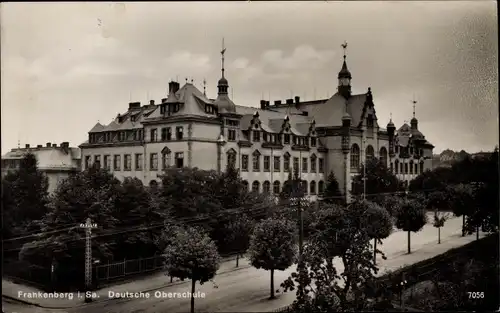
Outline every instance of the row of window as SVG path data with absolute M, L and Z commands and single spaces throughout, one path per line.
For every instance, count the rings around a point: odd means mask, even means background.
M 256 130 L 252 130 L 252 142 L 261 142 L 261 132 L 262 134 L 262 141 L 266 143 L 285 144 L 290 144 L 290 139 L 292 139 L 293 146 L 294 145 L 307 146 L 316 147 L 317 143 L 317 137 L 308 137 L 298 136 L 287 134 L 274 134 L 263 132 Z
M 103 167 L 108 170 L 121 171 L 123 166 L 124 171 L 132 171 L 132 154 L 123 154 L 123 164 L 121 155 L 104 155 L 102 164 L 101 162 L 101 155 L 94 155 L 93 163 Z M 158 161 L 159 153 L 149 153 L 149 171 L 158 171 Z M 143 154 L 139 153 L 134 155 L 134 171 L 142 171 L 145 164 L 143 160 Z M 184 166 L 184 152 L 177 152 L 175 155 L 175 166 L 179 168 Z M 171 154 L 164 154 L 161 156 L 162 160 L 162 170 L 170 166 L 171 166 Z M 85 162 L 84 164 L 86 170 L 91 166 L 91 156 L 85 156 Z
M 314 181 L 309 182 L 309 188 L 307 188 L 307 181 L 303 181 L 302 187 L 305 194 L 309 193 L 311 195 L 322 194 L 324 191 L 324 181 L 319 181 L 316 185 L 316 182 Z M 273 188 L 272 190 L 273 194 L 278 195 L 281 191 L 282 186 L 280 181 L 275 181 L 273 184 Z M 262 192 L 270 194 L 271 192 L 271 185 L 269 181 L 265 181 L 262 185 Z M 254 181 L 251 186 L 251 191 L 256 193 L 260 192 L 260 181 Z M 248 188 L 248 181 L 243 181 L 244 185 Z
M 358 169 L 360 166 L 360 149 L 358 145 L 354 143 L 351 147 L 350 154 L 350 165 L 351 169 Z M 374 149 L 371 145 L 367 145 L 365 153 L 366 153 L 366 159 L 368 160 L 374 158 L 375 158 L 375 153 Z M 384 146 L 380 149 L 379 156 L 380 160 L 385 164 L 387 164 L 387 154 L 388 156 L 387 150 Z
M 419 163 L 417 162 L 414 163 L 412 159 L 409 163 L 398 162 L 400 160 L 396 160 L 395 162 L 390 165 L 392 171 L 396 174 L 416 174 L 423 173 L 424 171 L 424 163 L 422 162 Z
M 158 129 L 154 128 L 150 130 L 150 140 L 151 142 L 164 141 L 168 141 L 172 140 L 172 127 L 163 127 L 165 128 L 161 128 L 161 136 L 162 137 L 158 138 Z M 182 140 L 183 138 L 183 127 L 178 125 L 175 129 L 175 139 L 178 140 Z
M 180 108 L 180 104 L 178 103 L 172 103 L 166 104 L 168 103 L 164 103 L 160 105 L 160 114 L 165 114 L 169 116 L 172 114 L 170 113 L 176 113 L 178 112 Z
M 324 158 L 318 158 L 313 154 L 310 158 L 304 157 L 302 159 L 302 165 L 301 169 L 302 173 L 318 173 L 324 173 Z M 252 155 L 252 172 L 261 172 L 261 155 L 259 151 L 255 151 Z M 245 172 L 249 171 L 249 155 L 243 154 L 241 157 L 241 170 Z M 273 156 L 273 165 L 272 167 L 274 172 L 281 172 L 281 156 Z M 263 171 L 267 172 L 271 171 L 271 156 L 263 155 Z M 236 168 L 236 153 L 234 150 L 230 150 L 227 154 L 227 159 L 228 163 Z M 283 167 L 284 171 L 290 170 L 290 166 L 291 156 L 287 152 L 283 157 Z M 293 170 L 299 170 L 299 157 L 293 157 Z M 310 171 L 309 168 L 309 163 L 310 165 Z
M 395 147 L 395 153 L 398 153 L 408 151 L 409 148 L 409 153 L 410 155 L 417 154 L 421 156 L 423 155 L 423 149 L 418 149 L 411 147 L 402 147 L 400 148 L 397 144 Z
M 122 141 L 138 141 L 143 140 L 144 134 L 143 129 L 136 129 L 138 130 L 117 131 L 113 132 L 93 133 L 89 134 L 89 143 L 109 142 Z

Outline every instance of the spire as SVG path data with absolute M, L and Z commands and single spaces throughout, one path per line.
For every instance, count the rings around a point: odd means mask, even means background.
M 222 40 L 222 49 L 220 53 L 221 53 L 221 73 L 222 77 L 221 78 L 218 82 L 218 94 L 221 95 L 227 95 L 228 93 L 228 82 L 226 78 L 225 77 L 225 72 L 224 65 L 225 55 L 226 49 L 224 43 L 224 37 Z
M 203 93 L 205 97 L 206 95 L 206 79 L 204 79 L 203 82 Z
M 416 118 L 415 109 L 417 102 L 415 99 L 415 97 L 414 96 L 412 101 L 413 109 L 413 116 L 410 122 L 412 131 L 413 130 L 417 130 L 418 128 L 418 120 Z
M 218 82 L 218 95 L 215 104 L 218 108 L 218 113 L 231 112 L 236 112 L 235 105 L 229 97 L 228 92 L 229 85 L 227 80 L 225 77 L 225 70 L 224 66 L 225 56 L 226 49 L 224 43 L 224 37 L 222 40 L 221 61 L 221 77 Z
M 390 120 L 387 126 L 387 128 L 393 127 L 394 128 L 395 126 L 392 120 L 392 111 L 390 114 Z
M 352 77 L 350 72 L 349 71 L 347 66 L 346 59 L 347 42 L 346 41 L 340 46 L 342 47 L 344 51 L 342 68 L 338 74 L 338 93 L 344 97 L 346 99 L 350 97 L 351 93 L 351 81 Z
M 224 78 L 224 70 L 225 72 L 224 65 L 224 55 L 226 50 L 225 48 L 224 41 L 224 37 L 222 40 L 221 60 L 222 62 L 221 70 L 222 74 L 222 78 Z

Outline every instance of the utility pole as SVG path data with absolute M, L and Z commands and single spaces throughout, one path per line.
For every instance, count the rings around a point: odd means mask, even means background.
M 298 214 L 299 224 L 299 262 L 298 266 L 299 278 L 299 284 L 298 288 L 299 292 L 299 301 L 303 301 L 305 293 L 304 290 L 304 280 L 303 257 L 303 221 L 302 198 L 302 183 L 300 177 L 300 167 L 294 175 L 292 182 L 292 196 L 296 204 Z
M 86 233 L 86 238 L 85 261 L 85 286 L 87 291 L 91 290 L 92 278 L 92 255 L 91 236 L 91 232 L 92 228 L 96 228 L 97 226 L 96 224 L 92 224 L 91 219 L 87 217 L 85 224 L 80 224 L 80 227 L 85 229 Z M 92 298 L 85 297 L 85 302 L 90 302 Z

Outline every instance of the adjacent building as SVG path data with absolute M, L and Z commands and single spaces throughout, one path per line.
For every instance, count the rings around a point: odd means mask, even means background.
M 354 95 L 351 91 L 351 74 L 348 69 L 345 52 L 342 66 L 338 76 L 337 92 L 328 99 L 303 101 L 298 97 L 273 102 L 261 100 L 259 108 L 234 104 L 228 93 L 229 83 L 225 76 L 223 48 L 222 55 L 221 77 L 218 83 L 218 93 L 215 99 L 209 98 L 188 81 L 181 87 L 178 82 L 169 82 L 168 96 L 157 103 L 153 100 L 143 106 L 138 102 L 129 103 L 128 111 L 119 115 L 108 125 L 96 124 L 89 132 L 89 140 L 81 145 L 84 170 L 95 162 L 109 170 L 118 178 L 137 177 L 147 184 L 158 184 L 163 170 L 168 167 L 196 167 L 202 169 L 224 170 L 229 163 L 236 167 L 251 191 L 278 194 L 288 176 L 289 170 L 298 169 L 309 197 L 313 198 L 322 193 L 328 173 L 334 172 L 343 191 L 350 191 L 353 176 L 359 174 L 360 165 L 368 158 L 379 158 L 403 180 L 407 182 L 423 171 L 431 167 L 432 146 L 418 128 L 418 122 L 414 115 L 410 125 L 403 124 L 397 131 L 392 119 L 384 129 L 378 123 L 372 91 L 368 87 L 366 93 Z
M 59 182 L 68 177 L 70 174 L 75 173 L 81 170 L 81 157 L 79 148 L 69 147 L 69 142 L 64 142 L 59 145 L 46 142 L 46 146 L 40 145 L 31 148 L 29 144 L 25 144 L 25 148 L 17 148 L 13 149 L 2 157 L 2 177 L 8 172 L 19 168 L 21 160 L 27 152 L 34 154 L 38 162 L 38 168 L 47 176 L 49 185 L 49 192 L 52 193 L 56 188 Z

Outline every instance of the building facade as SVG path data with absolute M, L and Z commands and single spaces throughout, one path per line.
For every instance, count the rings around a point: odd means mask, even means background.
M 15 148 L 2 157 L 2 177 L 8 172 L 19 168 L 21 159 L 23 158 L 26 153 L 33 153 L 38 161 L 38 168 L 48 177 L 49 193 L 52 193 L 60 182 L 71 174 L 81 170 L 81 157 L 79 148 L 69 147 L 69 142 L 64 142 L 59 145 L 46 142 L 46 146 L 40 145 L 31 148 L 29 144 L 26 144 L 25 148 Z
M 350 191 L 352 178 L 359 173 L 360 166 L 366 158 L 378 157 L 402 179 L 407 181 L 432 165 L 425 157 L 432 156 L 432 146 L 418 129 L 418 122 L 414 116 L 409 127 L 406 123 L 397 131 L 391 119 L 385 130 L 379 126 L 371 89 L 363 94 L 355 95 L 351 93 L 351 74 L 348 69 L 345 55 L 338 77 L 338 91 L 328 99 L 309 101 L 301 101 L 299 97 L 271 103 L 265 100 L 260 100 L 260 107 L 236 105 L 228 95 L 229 83 L 225 76 L 224 63 L 225 48 L 222 53 L 222 76 L 218 83 L 218 94 L 216 99 L 210 99 L 192 84 L 187 82 L 181 87 L 178 82 L 170 82 L 168 96 L 156 105 L 153 99 L 146 105 L 136 102 L 130 103 L 127 113 L 120 114 L 108 125 L 97 124 L 89 131 L 89 140 L 81 145 L 83 169 L 97 163 L 114 173 L 117 178 L 134 177 L 141 179 L 146 184 L 156 184 L 165 168 L 186 166 L 223 171 L 230 162 L 239 170 L 250 191 L 278 194 L 288 177 L 289 170 L 297 169 L 307 186 L 307 193 L 312 199 L 322 193 L 328 173 L 334 172 L 343 191 Z

